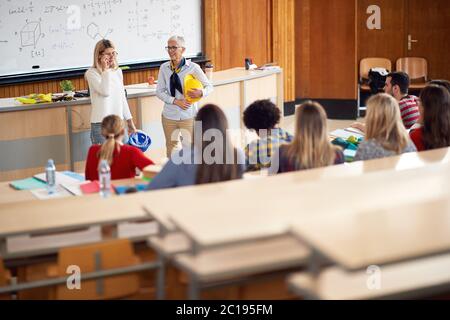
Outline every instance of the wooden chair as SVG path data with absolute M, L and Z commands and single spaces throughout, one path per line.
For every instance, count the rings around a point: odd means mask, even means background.
M 82 274 L 103 270 L 113 269 L 135 265 L 140 263 L 140 259 L 135 254 L 129 239 L 120 239 L 88 245 L 61 249 L 59 252 L 57 265 L 50 266 L 47 270 L 48 277 L 68 277 L 67 271 L 68 267 L 74 265 L 79 267 Z M 55 288 L 50 298 L 65 300 L 70 299 L 96 300 L 103 299 L 115 299 L 128 297 L 138 292 L 140 286 L 138 274 L 134 273 L 82 281 L 80 290 L 69 290 L 66 285 L 61 285 Z
M 399 58 L 396 62 L 396 70 L 405 72 L 409 75 L 411 82 L 410 89 L 423 89 L 427 85 L 426 83 L 428 80 L 428 69 L 427 60 L 423 58 L 415 57 L 405 57 Z
M 6 286 L 10 284 L 11 276 L 10 272 L 6 269 L 5 268 L 2 260 L 0 258 L 0 287 L 2 287 Z M 7 299 L 8 299 L 11 297 L 7 294 L 0 294 L 0 300 Z
M 367 83 L 368 79 L 368 74 L 371 68 L 375 68 L 377 67 L 384 68 L 391 72 L 392 68 L 392 64 L 390 60 L 385 58 L 369 57 L 371 58 L 365 58 L 360 61 L 359 72 L 359 76 L 360 90 L 363 91 L 370 92 L 370 88 Z

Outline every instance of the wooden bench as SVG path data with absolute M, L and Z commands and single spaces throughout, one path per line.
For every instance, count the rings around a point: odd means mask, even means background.
M 299 296 L 314 299 L 332 300 L 381 299 L 412 299 L 427 298 L 436 295 L 450 292 L 450 254 L 448 254 L 380 267 L 379 284 L 377 278 L 372 282 L 370 277 L 378 277 L 365 271 L 347 272 L 337 267 L 326 268 L 317 278 L 306 272 L 296 273 L 288 277 L 288 285 L 291 291 Z
M 211 250 L 206 250 L 194 255 L 189 253 L 177 254 L 174 258 L 175 265 L 190 275 L 190 289 L 189 294 L 190 298 L 197 298 L 202 286 L 208 284 L 210 288 L 214 283 L 218 283 L 222 286 L 229 281 L 261 274 L 285 270 L 291 268 L 304 266 L 309 256 L 309 251 L 291 236 L 281 236 L 281 237 L 253 242 L 244 244 L 228 246 Z

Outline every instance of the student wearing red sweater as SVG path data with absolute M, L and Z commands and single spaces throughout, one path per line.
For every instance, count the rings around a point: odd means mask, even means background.
M 421 115 L 420 124 L 419 128 L 414 129 L 410 131 L 410 136 L 418 151 L 428 150 L 446 147 L 450 146 L 450 93 L 445 87 L 432 84 L 424 88 L 421 93 L 420 97 L 421 105 L 420 103 Z
M 146 157 L 141 150 L 133 146 L 123 144 L 122 140 L 125 132 L 123 120 L 119 117 L 115 115 L 109 115 L 102 120 L 102 134 L 107 140 L 101 145 L 92 145 L 89 150 L 86 163 L 85 174 L 86 179 L 93 181 L 99 179 L 98 172 L 98 167 L 101 159 L 107 160 L 111 168 L 111 180 L 131 178 L 135 177 L 136 172 L 136 168 L 142 169 L 149 165 L 153 164 L 153 161 Z

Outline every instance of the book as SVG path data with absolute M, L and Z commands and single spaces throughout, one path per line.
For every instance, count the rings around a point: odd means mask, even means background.
M 87 194 L 98 193 L 100 190 L 100 185 L 98 181 L 94 181 L 90 182 L 82 184 L 79 186 L 83 194 Z
M 10 182 L 10 186 L 17 190 L 30 190 L 44 188 L 46 187 L 46 183 L 45 183 L 40 180 L 33 178 L 27 178 L 25 179 L 17 180 Z
M 88 194 L 99 193 L 100 191 L 100 185 L 99 181 L 91 181 L 93 182 L 84 183 L 79 185 L 79 187 L 83 194 Z M 115 188 L 112 184 L 111 186 L 111 193 L 114 193 L 114 188 Z
M 71 184 L 76 183 L 80 181 L 80 179 L 77 175 L 77 177 L 70 176 L 61 172 L 56 172 L 56 184 Z M 34 175 L 34 178 L 38 179 L 46 183 L 46 176 L 45 172 L 43 173 L 42 173 Z
M 342 129 L 338 129 L 331 132 L 330 133 L 331 136 L 341 138 L 345 140 L 352 136 L 356 137 L 357 139 L 362 138 L 364 137 L 364 133 L 360 131 L 357 129 L 349 127 L 350 128 Z
M 61 186 L 56 186 L 56 189 L 54 193 L 50 194 L 49 194 L 47 189 L 46 188 L 36 189 L 31 190 L 31 193 L 37 198 L 41 200 L 45 200 L 58 198 L 69 197 L 73 195 Z
M 130 186 L 115 186 L 114 188 L 116 192 L 118 195 L 135 192 L 145 191 L 148 185 L 149 184 L 136 184 L 138 185 Z

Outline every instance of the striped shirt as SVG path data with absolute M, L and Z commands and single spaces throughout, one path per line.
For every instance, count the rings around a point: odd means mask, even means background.
M 419 99 L 415 96 L 411 95 L 407 95 L 402 98 L 399 102 L 401 117 L 404 125 L 406 129 L 408 129 L 416 123 L 419 118 Z

